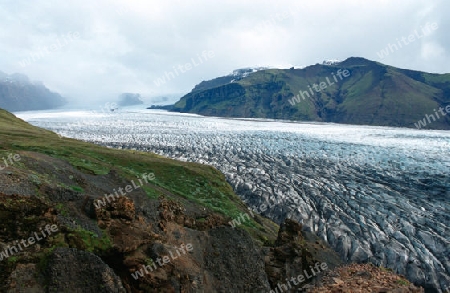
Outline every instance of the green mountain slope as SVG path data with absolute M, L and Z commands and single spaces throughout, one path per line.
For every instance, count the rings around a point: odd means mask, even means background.
M 435 74 L 395 68 L 361 58 L 350 58 L 340 63 L 333 65 L 315 65 L 300 69 L 270 69 L 257 71 L 239 80 L 230 82 L 230 77 L 219 78 L 201 83 L 190 93 L 181 98 L 173 107 L 173 111 L 194 113 L 210 116 L 264 118 L 306 121 L 334 122 L 339 123 L 388 126 L 413 127 L 428 114 L 433 114 L 437 110 L 450 104 L 450 74 Z M 450 115 L 441 115 L 434 121 L 422 128 L 441 129 L 450 129 Z
M 234 193 L 231 187 L 226 181 L 224 175 L 212 167 L 200 164 L 183 162 L 165 158 L 155 154 L 142 152 L 111 149 L 72 139 L 62 138 L 52 132 L 31 125 L 0 108 L 0 158 L 7 158 L 9 154 L 19 152 L 33 152 L 47 155 L 67 162 L 76 169 L 83 173 L 94 175 L 104 175 L 113 171 L 123 178 L 131 180 L 144 173 L 156 173 L 156 178 L 145 190 L 149 198 L 157 198 L 162 195 L 169 195 L 178 199 L 185 199 L 193 203 L 204 207 L 225 217 L 234 218 L 247 211 L 247 207 L 242 202 Z M 260 224 L 252 220 L 244 224 L 250 233 L 261 240 L 266 239 L 271 232 L 260 234 L 264 230 Z M 273 229 L 276 225 L 269 224 Z

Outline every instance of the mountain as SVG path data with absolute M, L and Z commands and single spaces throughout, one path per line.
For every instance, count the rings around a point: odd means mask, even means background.
M 16 74 L 8 75 L 0 71 L 0 108 L 3 108 L 9 111 L 21 111 L 40 110 L 57 108 L 64 105 L 66 101 L 61 95 L 52 92 L 39 82 L 31 82 L 27 76 L 20 74 Z
M 172 160 L 150 153 L 112 149 L 58 136 L 54 133 L 31 125 L 0 109 L 0 268 L 0 292 L 234 292 L 291 292 L 307 283 L 327 286 L 312 292 L 333 292 L 336 279 L 346 286 L 364 289 L 377 287 L 405 292 L 424 292 L 409 283 L 405 278 L 375 267 L 339 267 L 340 280 L 331 270 L 342 264 L 336 253 L 314 234 L 304 231 L 298 222 L 287 219 L 279 226 L 264 217 L 251 213 L 233 191 L 222 173 L 207 165 Z M 329 272 L 333 279 L 321 282 L 319 276 Z M 363 279 L 368 273 L 376 278 L 369 282 Z
M 226 76 L 213 79 L 213 80 L 208 81 L 204 81 L 199 84 L 195 86 L 192 92 L 201 92 L 206 90 L 215 88 L 232 82 L 236 82 L 250 75 L 251 74 L 259 71 L 269 69 L 265 67 L 258 67 L 254 68 L 248 67 L 250 68 L 237 69 L 235 70 L 230 74 Z
M 138 93 L 122 93 L 119 97 L 119 106 L 123 106 L 122 107 L 126 106 L 130 106 L 143 104 L 143 102 L 141 99 L 141 95 Z
M 446 106 L 450 105 L 450 74 L 435 74 L 397 68 L 362 58 L 353 57 L 341 62 L 335 60 L 298 69 L 261 69 L 235 79 L 231 75 L 202 82 L 172 106 L 171 111 L 193 113 L 210 116 L 282 119 L 303 121 L 332 122 L 350 124 L 425 128 L 434 129 L 450 129 L 450 116 L 445 112 Z M 447 111 L 450 114 L 450 106 Z

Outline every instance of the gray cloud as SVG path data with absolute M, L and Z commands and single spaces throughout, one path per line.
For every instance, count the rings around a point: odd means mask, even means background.
M 47 0 L 1 0 L 0 13 L 0 70 L 9 73 L 24 73 L 34 80 L 41 80 L 51 89 L 78 101 L 114 100 L 120 92 L 141 92 L 144 97 L 173 95 L 186 93 L 201 81 L 230 73 L 233 69 L 250 66 L 272 66 L 309 65 L 331 58 L 344 59 L 351 56 L 359 56 L 398 67 L 441 73 L 448 72 L 450 67 L 449 47 L 450 41 L 448 37 L 450 7 L 444 0 L 402 0 L 396 1 L 376 0 L 364 2 L 356 0 L 330 1 L 270 1 L 213 1 L 199 0 L 191 1 Z M 382 58 L 376 53 L 424 26 L 428 23 L 437 23 L 438 28 L 431 33 Z M 177 75 L 173 69 L 199 59 L 203 51 L 214 51 L 214 57 Z M 154 81 L 171 72 L 176 76 L 157 87 Z M 26 66 L 22 66 L 25 59 L 31 61 Z

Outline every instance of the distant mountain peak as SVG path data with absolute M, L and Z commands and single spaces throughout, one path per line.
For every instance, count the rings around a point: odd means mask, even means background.
M 363 65 L 376 64 L 377 62 L 363 58 L 364 57 L 350 57 L 345 60 L 339 63 L 340 66 L 350 66 Z
M 44 86 L 42 82 L 31 82 L 27 76 L 19 73 L 11 74 L 9 75 L 0 71 L 0 107 L 9 111 L 19 111 L 40 110 L 56 108 L 66 104 L 66 100 L 58 94 L 52 92 Z
M 141 99 L 141 95 L 138 93 L 122 93 L 119 97 L 119 106 L 130 106 L 143 104 L 143 102 Z

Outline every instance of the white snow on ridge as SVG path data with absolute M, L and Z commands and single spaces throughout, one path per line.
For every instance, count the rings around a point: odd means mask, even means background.
M 233 76 L 239 78 L 244 78 L 248 76 L 249 74 L 262 70 L 268 69 L 268 67 L 250 67 L 246 68 L 243 68 L 234 70 L 229 76 Z
M 247 77 L 249 75 L 258 71 L 270 69 L 302 69 L 306 67 L 308 67 L 304 65 L 280 64 L 279 65 L 261 66 L 249 67 L 237 69 L 232 72 L 229 76 L 233 76 L 237 78 L 235 80 L 234 78 L 231 82 Z M 337 59 L 327 59 L 322 62 L 322 65 L 336 65 L 340 63 L 341 61 Z
M 334 59 L 327 59 L 323 61 L 322 64 L 323 65 L 336 65 L 340 63 L 341 61 L 342 60 Z

